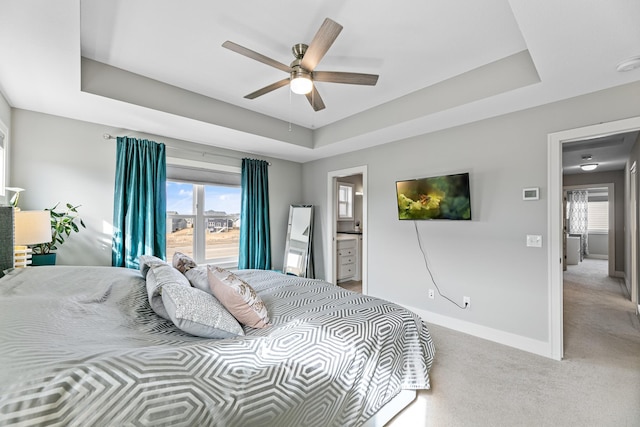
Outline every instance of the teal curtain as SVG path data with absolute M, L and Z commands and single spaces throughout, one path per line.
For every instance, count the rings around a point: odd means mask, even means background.
M 117 137 L 117 145 L 114 208 L 112 248 L 112 265 L 117 267 L 138 268 L 138 256 L 143 255 L 153 255 L 165 260 L 166 250 L 166 164 L 165 145 L 151 141 L 125 137 Z
M 268 162 L 260 160 L 244 158 L 242 162 L 241 182 L 242 186 L 242 199 L 241 208 L 239 261 L 238 269 L 271 269 L 271 261 L 268 182 Z

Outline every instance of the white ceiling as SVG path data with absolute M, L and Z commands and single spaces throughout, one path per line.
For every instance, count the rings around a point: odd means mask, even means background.
M 388 2 L 322 0 L 268 2 L 261 0 L 234 2 L 147 0 L 1 0 L 0 5 L 0 90 L 14 107 L 99 123 L 108 126 L 304 162 L 450 127 L 640 80 L 640 69 L 621 74 L 615 70 L 617 62 L 640 54 L 640 2 L 636 0 L 549 0 L 541 1 L 519 0 L 411 0 Z M 242 98 L 246 94 L 286 77 L 285 73 L 221 47 L 227 39 L 286 64 L 292 62 L 291 45 L 302 42 L 308 44 L 326 16 L 345 27 L 316 70 L 380 74 L 375 87 L 316 83 L 327 109 L 314 113 L 304 96 L 291 94 L 286 86 L 252 101 Z

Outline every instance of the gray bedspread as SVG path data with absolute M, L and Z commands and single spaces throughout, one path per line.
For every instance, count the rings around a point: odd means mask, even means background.
M 55 266 L 18 269 L 0 280 L 0 425 L 122 426 L 126 425 L 243 426 L 358 426 L 365 421 L 402 389 L 429 389 L 428 371 L 435 351 L 426 326 L 416 315 L 396 305 L 378 299 L 349 292 L 324 282 L 282 275 L 274 272 L 249 270 L 236 273 L 254 287 L 267 306 L 273 325 L 265 329 L 244 328 L 247 336 L 221 340 L 198 338 L 179 331 L 172 323 L 157 316 L 149 306 L 144 281 L 138 271 L 120 268 Z

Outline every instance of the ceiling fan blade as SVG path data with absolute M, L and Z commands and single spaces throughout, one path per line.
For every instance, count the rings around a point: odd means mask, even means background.
M 343 72 L 317 71 L 313 73 L 313 81 L 325 82 L 349 84 L 364 85 L 375 86 L 379 76 L 372 74 L 353 73 Z
M 319 93 L 315 87 L 316 86 L 314 86 L 312 91 L 305 95 L 307 99 L 311 105 L 314 110 L 315 111 L 319 111 L 325 108 L 325 105 Z
M 285 79 L 278 81 L 258 90 L 247 95 L 243 98 L 254 99 L 279 88 L 285 86 L 289 83 L 289 78 L 285 78 Z
M 242 55 L 278 69 L 285 72 L 289 73 L 292 69 L 290 67 L 277 61 L 265 56 L 261 54 L 230 41 L 225 41 L 221 46 L 226 48 Z
M 311 42 L 300 64 L 302 68 L 309 71 L 313 71 L 323 57 L 331 46 L 343 28 L 341 25 L 330 19 L 326 18 Z

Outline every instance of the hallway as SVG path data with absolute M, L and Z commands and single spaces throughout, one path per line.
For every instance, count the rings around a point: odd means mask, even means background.
M 579 265 L 569 265 L 563 275 L 564 281 L 564 337 L 565 359 L 595 356 L 594 352 L 598 352 L 600 357 L 606 357 L 611 352 L 619 352 L 622 359 L 631 358 L 629 366 L 637 365 L 640 358 L 640 323 L 627 289 L 622 279 L 609 277 L 607 260 L 585 258 Z M 638 347 L 638 352 L 628 352 L 629 346 Z

